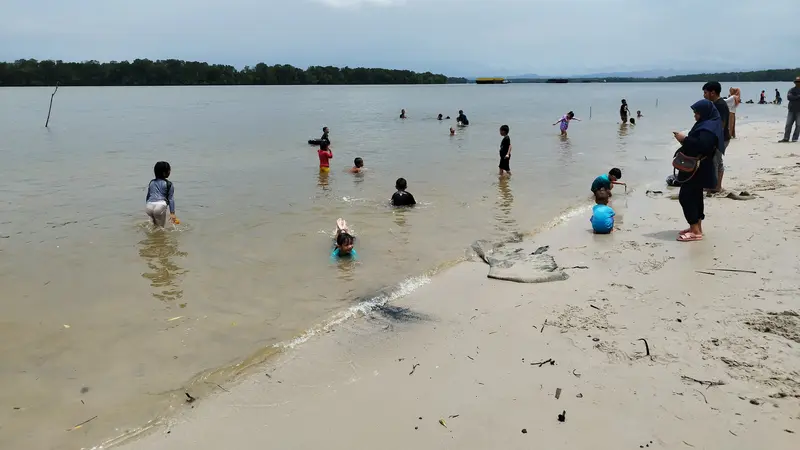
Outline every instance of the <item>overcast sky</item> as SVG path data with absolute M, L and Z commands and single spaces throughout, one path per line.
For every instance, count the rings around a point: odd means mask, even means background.
M 263 61 L 269 64 L 363 66 L 428 70 L 454 75 L 511 75 L 527 73 L 559 75 L 648 70 L 717 71 L 736 69 L 791 67 L 800 65 L 800 0 L 537 0 L 53 0 L 1 0 L 0 5 L 0 61 L 23 58 L 103 61 L 142 58 L 158 59 L 173 58 L 232 64 L 238 67 Z

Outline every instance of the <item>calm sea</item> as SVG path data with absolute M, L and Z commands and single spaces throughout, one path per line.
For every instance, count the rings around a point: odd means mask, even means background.
M 543 84 L 420 86 L 59 88 L 48 130 L 43 127 L 52 90 L 45 88 L 0 88 L 0 300 L 0 405 L 0 448 L 71 448 L 95 443 L 141 426 L 188 388 L 199 393 L 238 374 L 246 364 L 263 360 L 278 343 L 291 343 L 309 329 L 361 302 L 414 289 L 443 267 L 463 257 L 465 247 L 478 238 L 502 240 L 515 233 L 530 233 L 587 202 L 592 178 L 618 165 L 632 188 L 670 174 L 671 131 L 689 129 L 693 120 L 689 105 L 702 96 L 701 83 L 678 84 Z M 150 231 L 144 213 L 145 190 L 156 160 L 170 161 L 180 225 L 165 232 Z M 358 235 L 359 263 L 333 263 L 328 258 L 336 218 L 345 217 Z M 330 174 L 320 176 L 316 150 L 305 142 L 319 136 L 322 125 L 330 127 L 334 157 Z M 499 125 L 511 126 L 513 178 L 497 180 Z M 397 177 L 405 177 L 420 205 L 410 210 L 394 210 L 387 205 Z M 786 107 L 742 105 L 739 121 L 780 120 Z M 459 109 L 465 110 L 472 124 L 452 138 L 447 131 L 454 122 L 434 120 L 438 112 L 455 118 Z M 635 126 L 618 124 L 620 98 L 645 115 Z M 568 140 L 561 139 L 552 123 L 571 109 L 583 121 L 571 123 Z M 789 84 L 740 84 L 745 99 L 756 98 L 761 89 L 787 91 Z M 345 172 L 356 156 L 364 158 L 368 171 L 357 176 Z M 97 414 L 92 424 L 70 434 L 63 431 Z M 398 119 L 401 107 L 407 110 L 407 120 Z

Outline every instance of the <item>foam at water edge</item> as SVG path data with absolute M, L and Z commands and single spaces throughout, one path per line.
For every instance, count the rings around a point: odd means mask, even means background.
M 386 292 L 379 294 L 372 298 L 361 302 L 334 316 L 326 322 L 320 325 L 311 328 L 301 335 L 291 340 L 274 344 L 273 347 L 284 349 L 291 349 L 306 342 L 314 336 L 320 333 L 324 333 L 346 321 L 358 316 L 366 314 L 377 307 L 381 306 L 410 294 L 417 289 L 427 284 L 432 280 L 427 276 L 419 276 L 407 279 L 400 283 L 390 292 Z
M 592 204 L 587 203 L 582 205 L 577 206 L 570 208 L 563 212 L 547 223 L 540 227 L 537 231 L 540 232 L 554 228 L 564 223 L 581 214 L 584 214 L 592 209 Z

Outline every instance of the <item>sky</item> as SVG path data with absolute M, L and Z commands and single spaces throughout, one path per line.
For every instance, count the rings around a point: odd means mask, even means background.
M 231 64 L 239 68 L 261 62 L 276 64 L 380 67 L 444 73 L 453 76 L 507 76 L 532 73 L 551 76 L 653 70 L 669 72 L 718 72 L 731 70 L 797 67 L 800 63 L 800 1 L 796 0 L 668 0 L 213 0 L 1 0 L 0 5 L 0 60 L 10 61 L 22 58 L 100 61 L 171 58 Z

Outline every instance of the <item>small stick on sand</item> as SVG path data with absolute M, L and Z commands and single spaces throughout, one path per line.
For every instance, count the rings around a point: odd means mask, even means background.
M 78 429 L 84 425 L 90 422 L 98 417 L 99 416 L 95 416 L 85 421 L 84 421 L 69 429 L 66 430 L 68 431 L 72 431 Z
M 598 310 L 603 310 L 595 305 L 590 305 L 590 307 L 591 307 Z
M 721 268 L 712 268 L 714 269 L 709 269 L 707 270 L 722 271 L 740 273 L 745 273 L 754 274 L 758 273 L 756 271 L 748 270 L 735 269 Z
M 697 270 L 696 269 L 696 273 L 704 274 L 709 275 L 715 276 L 716 274 L 712 272 Z
M 646 349 L 646 356 L 650 356 L 650 352 L 648 343 L 647 343 L 646 339 L 642 338 L 639 339 L 639 341 L 643 341 L 645 345 Z
M 420 364 L 414 364 L 412 367 L 412 369 L 410 373 L 409 374 L 409 375 L 413 375 L 413 373 L 414 373 L 416 369 Z
M 541 328 L 540 333 L 542 333 L 547 323 L 547 319 L 546 318 Z
M 721 386 L 726 384 L 725 382 L 721 381 L 698 380 L 698 379 L 682 375 L 681 377 L 683 380 L 696 382 L 702 385 L 707 385 L 709 388 L 713 386 Z
M 695 391 L 699 393 L 703 398 L 706 404 L 708 404 L 708 402 L 706 396 L 700 391 L 696 389 L 692 389 Z
M 544 361 L 531 363 L 529 364 L 532 365 L 537 365 L 540 367 L 548 363 L 551 365 L 555 365 L 555 361 L 551 358 L 548 359 Z
M 55 95 L 58 89 L 60 83 L 58 81 L 57 83 L 54 91 L 51 95 L 47 118 L 45 126 L 47 128 L 49 124 L 49 121 L 51 113 L 54 95 Z

